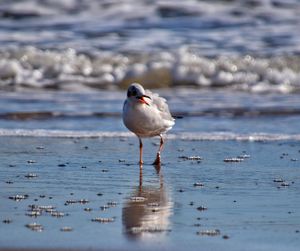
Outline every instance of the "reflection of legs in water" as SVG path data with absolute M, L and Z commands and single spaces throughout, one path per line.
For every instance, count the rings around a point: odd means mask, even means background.
M 161 161 L 161 159 L 160 155 L 164 142 L 162 135 L 158 135 L 160 136 L 160 143 L 159 150 L 158 150 L 156 158 L 154 162 L 153 161 L 153 165 L 160 165 Z
M 140 193 L 142 190 L 143 176 L 143 171 L 141 167 L 140 169 L 139 183 L 139 187 Z

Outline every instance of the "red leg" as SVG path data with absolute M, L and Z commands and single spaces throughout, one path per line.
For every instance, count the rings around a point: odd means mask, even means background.
M 153 165 L 159 165 L 161 164 L 161 160 L 160 153 L 163 147 L 164 141 L 162 135 L 158 135 L 160 136 L 160 143 L 159 150 L 158 150 L 156 158 L 154 162 L 153 161 Z
M 142 167 L 143 163 L 142 157 L 143 153 L 143 146 L 141 138 L 139 136 L 139 140 L 140 146 L 139 144 L 140 148 L 140 161 L 139 159 L 140 169 Z

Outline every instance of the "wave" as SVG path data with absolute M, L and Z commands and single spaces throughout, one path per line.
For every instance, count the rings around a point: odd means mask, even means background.
M 300 141 L 300 134 L 282 134 L 262 133 L 240 134 L 224 132 L 199 133 L 195 132 L 187 132 L 183 133 L 169 134 L 168 133 L 167 138 L 171 140 L 203 141 L 246 141 L 250 142 L 269 141 Z M 83 131 L 61 130 L 54 130 L 34 129 L 30 130 L 20 129 L 0 129 L 0 137 L 39 137 L 62 138 L 113 138 L 117 137 L 120 138 L 135 137 L 133 133 L 127 132 L 117 131 L 113 132 L 103 131 Z
M 221 88 L 258 93 L 276 92 L 281 93 L 294 93 L 300 91 L 300 56 L 253 57 L 249 55 L 243 56 L 223 56 L 211 58 L 202 56 L 188 47 L 173 51 L 167 51 L 148 54 L 142 54 L 134 55 L 130 54 L 98 51 L 96 56 L 78 52 L 73 49 L 63 50 L 43 50 L 33 47 L 23 47 L 0 50 L 0 90 L 17 90 L 26 88 L 81 91 L 88 89 L 101 89 L 126 88 L 131 82 L 139 82 L 148 88 L 170 88 L 180 86 L 187 86 L 199 88 Z
M 250 117 L 254 118 L 265 117 L 274 117 L 278 116 L 282 117 L 287 116 L 300 116 L 300 108 L 296 107 L 282 107 L 276 106 L 274 107 L 231 107 L 213 108 L 197 110 L 183 111 L 176 111 L 172 112 L 172 116 L 177 119 L 181 119 L 187 117 L 203 117 L 207 116 L 212 117 L 229 117 L 233 118 L 240 117 Z M 67 119 L 78 119 L 101 118 L 122 118 L 122 112 L 69 112 L 47 111 L 38 111 L 32 112 L 22 111 L 15 111 L 11 112 L 0 113 L 0 120 L 24 121 L 35 120 Z

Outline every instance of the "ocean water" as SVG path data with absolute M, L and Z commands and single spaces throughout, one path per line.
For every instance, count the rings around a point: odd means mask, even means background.
M 108 0 L 103 1 L 91 0 L 82 1 L 76 0 L 23 0 L 15 1 L 3 0 L 0 4 L 0 88 L 4 90 L 19 90 L 25 88 L 71 90 L 125 88 L 131 81 L 138 81 L 149 87 L 193 86 L 199 88 L 226 88 L 257 93 L 267 93 L 271 92 L 288 93 L 299 92 L 300 71 L 299 67 L 300 37 L 299 25 L 300 21 L 300 2 L 296 0 L 278 0 L 184 1 L 172 1 L 144 0 L 140 1 L 124 0 L 120 1 Z

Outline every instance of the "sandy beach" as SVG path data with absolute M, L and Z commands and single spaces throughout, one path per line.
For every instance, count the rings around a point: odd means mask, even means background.
M 299 206 L 298 192 L 300 188 L 299 163 L 300 142 L 288 141 L 254 142 L 240 141 L 196 141 L 169 139 L 163 153 L 163 164 L 159 172 L 150 164 L 156 148 L 154 139 L 146 141 L 145 164 L 141 175 L 137 161 L 138 155 L 136 137 L 80 138 L 13 137 L 0 137 L 1 145 L 0 193 L 1 199 L 0 211 L 1 215 L 0 241 L 1 249 L 30 249 L 45 250 L 49 249 L 96 250 L 166 250 L 199 250 L 199 246 L 205 250 L 297 250 L 299 246 Z
M 300 0 L 184 0 L 101 0 L 0 0 L 0 251 L 58 250 L 165 251 L 298 251 L 300 246 L 300 48 Z M 136 81 L 166 99 L 171 115 L 162 104 L 163 116 L 169 125 L 163 124 L 154 105 L 150 110 L 151 120 L 136 116 L 135 109 L 125 105 L 127 124 L 136 133 L 148 121 L 142 135 L 149 135 L 170 127 L 175 117 L 175 125 L 167 134 L 160 167 L 151 165 L 155 158 L 160 138 L 144 139 L 144 168 L 139 167 L 139 143 L 137 137 L 125 127 L 122 120 L 124 101 L 129 95 L 134 101 L 152 96 L 153 105 L 155 97 L 139 88 L 127 92 L 128 86 Z M 160 128 L 149 128 L 155 124 Z

